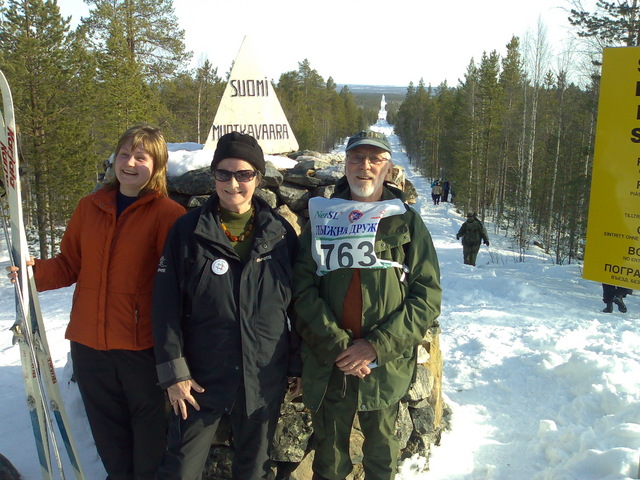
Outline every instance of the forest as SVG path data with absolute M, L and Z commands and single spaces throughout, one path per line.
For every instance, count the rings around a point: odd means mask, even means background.
M 447 178 L 452 183 L 458 208 L 491 217 L 517 240 L 521 252 L 533 241 L 538 242 L 561 263 L 581 258 L 585 233 L 598 96 L 599 62 L 603 46 L 638 46 L 640 31 L 638 0 L 625 2 L 598 0 L 594 11 L 586 11 L 576 0 L 568 21 L 575 27 L 584 58 L 582 81 L 570 81 L 576 62 L 560 59 L 553 68 L 542 25 L 535 38 L 511 38 L 504 53 L 486 52 L 478 62 L 472 59 L 459 85 L 426 86 L 422 80 L 408 85 L 405 99 L 394 101 L 388 118 L 405 145 L 412 161 L 429 178 Z M 42 259 L 56 253 L 59 236 L 80 197 L 93 190 L 119 135 L 132 124 L 147 123 L 161 127 L 168 142 L 204 142 L 230 73 L 217 71 L 207 59 L 195 69 L 189 69 L 191 53 L 187 51 L 171 0 L 85 0 L 91 11 L 73 30 L 54 0 L 0 0 L 0 67 L 11 84 L 17 117 L 26 222 L 36 237 Z M 301 149 L 329 151 L 346 136 L 375 122 L 380 100 L 358 96 L 316 71 L 307 59 L 300 60 L 297 70 L 282 73 L 273 83 Z

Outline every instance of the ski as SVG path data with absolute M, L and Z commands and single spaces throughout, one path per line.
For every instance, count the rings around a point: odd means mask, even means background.
M 54 478 L 51 459 L 51 449 L 55 455 L 60 478 L 66 479 L 54 427 L 55 421 L 76 479 L 84 480 L 77 450 L 72 438 L 68 420 L 63 404 L 47 341 L 32 269 L 27 264 L 29 254 L 22 212 L 20 181 L 15 120 L 11 93 L 4 74 L 0 71 L 0 89 L 2 93 L 2 108 L 0 112 L 0 143 L 5 194 L 2 201 L 2 222 L 12 265 L 19 267 L 18 279 L 15 283 L 16 297 L 16 321 L 12 328 L 15 343 L 19 345 L 28 408 L 34 434 L 42 476 L 46 480 Z

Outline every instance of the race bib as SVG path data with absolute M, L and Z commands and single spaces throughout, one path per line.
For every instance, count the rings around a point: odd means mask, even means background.
M 381 218 L 405 213 L 406 209 L 402 201 L 398 199 L 375 202 L 361 202 L 338 199 L 328 199 L 321 197 L 313 197 L 308 202 L 312 234 L 312 254 L 317 266 L 317 275 L 321 276 L 339 268 L 385 268 L 394 267 L 403 268 L 401 263 L 378 259 L 374 252 L 375 238 Z

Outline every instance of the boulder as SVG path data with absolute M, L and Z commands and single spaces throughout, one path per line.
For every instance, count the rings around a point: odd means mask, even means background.
M 167 185 L 169 192 L 173 192 L 181 194 L 198 195 L 210 195 L 214 190 L 214 186 L 213 179 L 211 175 L 211 171 L 209 167 L 205 167 L 198 169 L 189 171 L 177 177 L 168 178 Z
M 306 208 L 310 195 L 308 189 L 286 181 L 277 189 L 277 194 L 280 200 L 289 207 L 292 211 L 297 212 Z

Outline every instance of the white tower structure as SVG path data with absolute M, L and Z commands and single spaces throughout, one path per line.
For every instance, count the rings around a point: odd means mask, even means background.
M 384 93 L 382 96 L 381 103 L 381 107 L 379 111 L 378 116 L 377 123 L 384 123 L 387 121 L 386 100 Z

